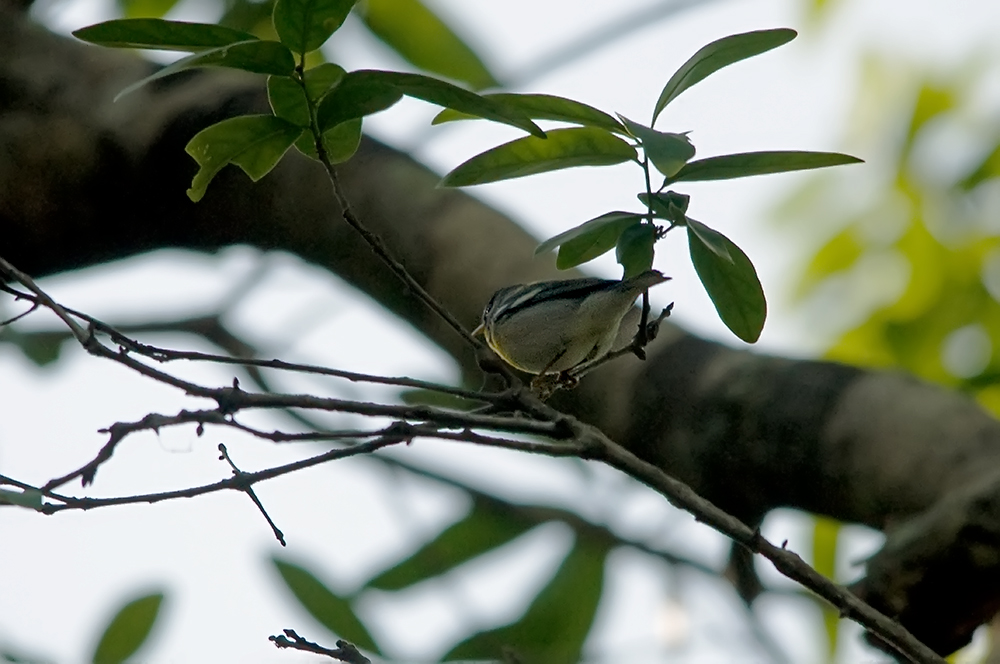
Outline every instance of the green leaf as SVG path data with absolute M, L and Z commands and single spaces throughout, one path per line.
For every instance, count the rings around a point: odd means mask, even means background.
M 63 343 L 69 338 L 66 334 L 59 332 L 42 332 L 24 333 L 9 331 L 4 337 L 18 347 L 26 357 L 40 367 L 50 364 L 59 358 Z
M 660 132 L 644 126 L 622 117 L 623 121 L 629 132 L 641 142 L 644 152 L 660 173 L 669 178 L 677 173 L 695 154 L 695 148 L 685 134 Z
M 128 602 L 116 614 L 103 633 L 92 657 L 93 664 L 120 664 L 135 654 L 147 639 L 156 621 L 164 597 L 164 593 L 153 593 Z
M 446 529 L 412 555 L 367 583 L 368 587 L 386 590 L 399 590 L 444 573 L 467 561 L 510 542 L 536 526 L 536 522 L 520 517 L 513 511 L 501 510 L 481 499 L 476 498 L 470 513 L 464 518 Z
M 651 210 L 656 217 L 666 219 L 676 224 L 683 225 L 687 223 L 685 214 L 688 208 L 690 196 L 672 191 L 650 194 L 642 193 L 638 194 L 638 199 Z
M 546 135 L 522 112 L 446 82 L 422 75 L 374 70 L 359 70 L 347 74 L 341 82 L 321 103 L 318 112 L 318 120 L 321 128 L 329 127 L 346 120 L 364 116 L 390 107 L 404 95 L 519 128 L 542 138 Z
M 455 187 L 486 183 L 579 166 L 599 166 L 616 164 L 636 159 L 636 153 L 633 147 L 621 139 L 604 130 L 588 127 L 551 130 L 545 138 L 527 137 L 504 144 L 473 157 L 450 172 L 441 182 L 441 186 Z
M 304 72 L 303 77 L 309 99 L 314 104 L 318 103 L 335 87 L 340 83 L 346 74 L 345 70 L 338 65 L 331 63 L 323 63 Z
M 261 38 L 270 38 L 275 36 L 272 17 L 275 0 L 264 0 L 260 2 L 256 0 L 228 0 L 223 14 L 218 21 L 219 24 L 236 29 L 249 31 Z
M 723 235 L 712 229 L 706 225 L 693 219 L 687 218 L 686 222 L 689 232 L 693 232 L 704 245 L 719 257 L 731 263 L 735 262 L 734 261 L 728 250 L 726 239 Z
M 718 156 L 689 162 L 672 177 L 667 178 L 667 182 L 723 180 L 767 174 L 822 168 L 832 166 L 859 163 L 864 162 L 853 156 L 837 153 L 798 151 L 764 151 Z
M 495 93 L 482 96 L 487 99 L 503 103 L 519 110 L 533 120 L 550 120 L 577 124 L 604 129 L 616 133 L 628 135 L 622 124 L 610 115 L 586 104 L 554 95 L 533 94 Z M 472 119 L 476 117 L 450 109 L 444 109 L 432 121 L 432 125 L 456 120 Z
M 332 127 L 345 121 L 363 117 L 391 107 L 402 98 L 403 93 L 382 77 L 368 75 L 364 70 L 346 73 L 339 84 L 324 97 L 317 110 L 317 120 L 321 129 Z
M 126 87 L 115 97 L 115 101 L 151 82 L 188 69 L 212 66 L 232 68 L 258 73 L 288 76 L 293 72 L 295 65 L 293 56 L 287 48 L 277 42 L 254 39 L 204 51 L 185 57 Z
M 613 211 L 601 215 L 575 227 L 550 238 L 539 244 L 534 253 L 538 255 L 549 251 L 581 236 L 586 236 L 611 226 L 621 225 L 619 232 L 629 225 L 643 220 L 643 215 L 636 213 L 620 211 Z M 614 240 L 617 241 L 617 233 Z
M 217 25 L 163 20 L 154 18 L 132 18 L 111 20 L 79 29 L 71 33 L 78 39 L 108 47 L 196 51 L 215 48 L 257 39 L 251 34 Z
M 176 5 L 178 0 L 119 0 L 118 4 L 121 11 L 126 18 L 161 18 L 167 13 Z
M 467 84 L 476 90 L 498 86 L 498 82 L 475 52 L 437 16 L 418 0 L 368 0 L 359 7 L 362 20 L 374 34 L 407 61 L 421 69 Z
M 652 224 L 640 224 L 630 226 L 623 231 L 617 243 L 616 254 L 617 262 L 623 266 L 624 270 L 623 279 L 627 279 L 638 275 L 652 268 L 654 256 L 654 245 L 656 240 L 657 228 Z
M 730 260 L 722 258 L 695 233 L 689 230 L 688 234 L 689 248 L 692 262 L 721 319 L 734 334 L 745 342 L 752 343 L 758 339 L 766 318 L 766 303 L 761 285 L 751 261 L 738 247 L 722 234 L 718 234 L 725 244 Z
M 444 657 L 444 661 L 472 659 L 519 661 L 529 664 L 575 664 L 580 661 L 583 645 L 592 624 L 603 589 L 604 570 L 608 547 L 603 543 L 579 539 L 552 579 L 534 600 L 522 618 L 513 624 L 476 634 L 456 646 Z M 506 652 L 513 656 L 505 657 Z
M 352 157 L 358 149 L 362 135 L 362 118 L 358 118 L 340 123 L 323 133 L 323 143 L 328 158 L 332 164 L 338 164 L 346 161 Z M 295 142 L 296 148 L 305 155 L 318 160 L 318 155 L 316 151 L 313 136 L 310 132 L 304 132 Z
M 986 180 L 1000 176 L 1000 144 L 997 144 L 982 160 L 977 167 L 958 183 L 958 186 L 966 190 L 970 190 Z
M 294 79 L 284 76 L 272 76 L 267 78 L 267 87 L 268 99 L 273 112 L 276 116 L 301 127 L 308 127 L 310 123 L 309 109 L 303 88 Z
M 302 128 L 272 115 L 251 115 L 228 119 L 213 125 L 196 134 L 184 149 L 196 160 L 200 167 L 187 193 L 191 200 L 197 202 L 203 197 L 208 185 L 217 173 L 228 163 L 239 165 L 255 182 L 267 174 L 302 133 Z
M 28 508 L 40 511 L 42 507 L 42 494 L 36 490 L 15 491 L 0 489 L 0 505 L 14 505 Z
M 272 561 L 287 587 L 307 612 L 333 634 L 350 642 L 362 649 L 381 654 L 373 638 L 354 612 L 348 600 L 334 593 L 311 572 L 304 567 L 273 556 Z
M 835 580 L 838 540 L 841 524 L 836 520 L 816 515 L 814 524 L 813 541 L 813 568 L 828 579 Z M 835 659 L 837 647 L 840 616 L 838 611 L 821 600 L 817 602 L 823 614 L 824 627 L 826 631 L 830 661 Z
M 273 16 L 274 27 L 281 42 L 296 53 L 304 54 L 317 49 L 342 25 L 357 0 L 276 0 Z
M 700 49 L 673 74 L 662 91 L 655 105 L 652 121 L 653 125 L 667 104 L 686 90 L 713 73 L 733 63 L 758 55 L 782 45 L 794 39 L 797 33 L 792 29 L 781 29 L 756 31 L 729 36 L 713 42 Z

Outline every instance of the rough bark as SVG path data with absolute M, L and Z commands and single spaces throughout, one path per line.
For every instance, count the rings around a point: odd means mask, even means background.
M 775 507 L 790 506 L 887 530 L 889 543 L 869 564 L 870 575 L 857 590 L 943 654 L 961 646 L 1000 605 L 1000 494 L 995 474 L 1000 463 L 1000 425 L 967 398 L 899 374 L 874 372 L 832 363 L 791 360 L 727 348 L 671 327 L 651 346 L 648 362 L 622 360 L 587 378 L 577 390 L 560 394 L 555 405 L 601 427 L 616 440 L 688 483 L 719 506 L 751 522 Z M 184 196 L 195 166 L 182 149 L 194 132 L 223 117 L 265 109 L 260 80 L 233 71 L 204 71 L 173 77 L 112 103 L 113 94 L 148 71 L 150 66 L 129 53 L 106 51 L 55 36 L 25 20 L 12 2 L 0 0 L 0 254 L 35 277 L 67 271 L 165 247 L 210 251 L 236 243 L 294 253 L 343 277 L 420 330 L 474 371 L 472 358 L 455 335 L 411 296 L 342 221 L 321 167 L 294 155 L 256 185 L 234 169 L 223 171 L 197 206 Z M 357 215 L 380 235 L 421 283 L 470 327 L 493 290 L 503 284 L 555 276 L 554 267 L 531 256 L 536 241 L 509 219 L 461 192 L 435 189 L 438 177 L 405 155 L 366 138 L 357 157 L 340 170 Z

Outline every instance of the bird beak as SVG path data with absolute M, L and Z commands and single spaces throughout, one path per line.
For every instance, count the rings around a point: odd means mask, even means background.
M 484 335 L 485 328 L 485 324 L 481 323 L 478 327 L 474 329 L 471 333 L 472 337 L 480 336 Z

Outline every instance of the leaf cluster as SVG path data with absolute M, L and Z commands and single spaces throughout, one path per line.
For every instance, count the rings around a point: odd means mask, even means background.
M 760 336 L 766 317 L 766 302 L 755 268 L 745 253 L 723 234 L 687 216 L 689 196 L 666 188 L 677 183 L 730 179 L 856 163 L 859 159 L 839 153 L 791 151 L 767 151 L 724 155 L 695 160 L 696 148 L 686 133 L 662 132 L 652 127 L 668 104 L 689 88 L 723 67 L 781 46 L 794 38 L 795 32 L 784 28 L 732 35 L 706 45 L 685 62 L 669 79 L 656 102 L 649 127 L 619 115 L 617 119 L 602 111 L 573 100 L 547 95 L 496 94 L 487 96 L 519 110 L 535 120 L 557 121 L 580 126 L 549 131 L 544 139 L 533 136 L 517 139 L 476 155 L 450 172 L 442 181 L 445 186 L 468 186 L 579 166 L 602 166 L 633 162 L 643 169 L 647 189 L 637 195 L 645 211 L 609 211 L 542 242 L 535 252 L 541 254 L 558 248 L 556 264 L 559 269 L 573 268 L 615 249 L 617 261 L 623 268 L 623 278 L 629 278 L 652 268 L 655 258 L 655 244 L 676 227 L 686 227 L 691 261 L 725 325 L 742 340 L 753 343 Z M 435 124 L 469 117 L 448 108 L 435 117 Z M 651 186 L 651 166 L 663 179 L 656 191 Z
M 73 33 L 81 39 L 106 46 L 190 51 L 189 55 L 123 90 L 123 96 L 151 81 L 188 69 L 208 66 L 229 67 L 266 75 L 271 114 L 230 117 L 195 134 L 185 149 L 200 166 L 187 193 L 193 201 L 201 200 L 215 175 L 228 164 L 236 165 L 255 181 L 269 173 L 291 147 L 331 168 L 353 156 L 360 142 L 363 118 L 391 107 L 405 96 L 443 107 L 434 124 L 476 117 L 509 125 L 529 134 L 469 158 L 442 178 L 442 186 L 468 186 L 580 166 L 606 166 L 632 162 L 642 169 L 646 186 L 638 195 L 644 211 L 610 211 L 541 243 L 538 254 L 558 248 L 557 267 L 572 268 L 614 249 L 625 279 L 653 268 L 656 244 L 675 228 L 686 227 L 692 264 L 724 323 L 743 341 L 757 341 L 766 319 L 766 301 L 752 261 L 728 237 L 687 215 L 688 197 L 667 187 L 686 182 L 729 179 L 855 163 L 857 158 L 833 152 L 768 151 L 723 155 L 694 160 L 696 149 L 687 132 L 667 132 L 652 128 L 667 106 L 685 91 L 721 68 L 779 47 L 796 37 L 790 29 L 761 30 L 724 37 L 701 48 L 668 79 L 656 102 L 648 126 L 622 116 L 616 117 L 578 101 L 552 95 L 503 93 L 480 94 L 441 79 L 421 74 L 374 70 L 347 71 L 332 62 L 309 67 L 306 56 L 317 51 L 345 21 L 357 0 L 276 0 L 270 21 L 278 40 L 267 40 L 231 27 L 147 18 L 125 18 L 88 27 Z M 465 46 L 416 0 L 399 5 L 423 32 L 440 33 L 445 46 L 466 68 L 450 72 L 479 88 L 497 83 L 476 58 L 469 59 Z M 393 43 L 409 59 L 440 71 L 448 71 L 443 59 L 421 50 L 391 13 L 387 2 L 366 2 L 360 12 L 370 29 Z M 535 121 L 559 122 L 570 126 L 543 131 Z M 663 179 L 656 189 L 651 186 L 653 170 Z

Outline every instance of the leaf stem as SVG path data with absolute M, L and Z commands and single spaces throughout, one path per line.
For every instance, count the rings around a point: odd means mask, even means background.
M 335 197 L 341 209 L 343 219 L 360 234 L 373 251 L 408 288 L 474 349 L 478 351 L 483 350 L 483 344 L 477 339 L 441 304 L 417 282 L 400 262 L 393 257 L 380 237 L 368 229 L 356 216 L 344 192 L 335 168 L 330 160 L 322 139 L 322 134 L 318 123 L 316 106 L 309 96 L 305 83 L 306 71 L 302 70 L 296 80 L 302 88 L 305 95 L 310 118 L 310 130 L 313 136 L 317 157 L 326 170 Z

